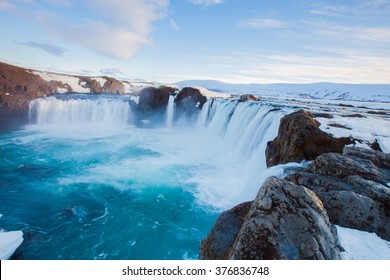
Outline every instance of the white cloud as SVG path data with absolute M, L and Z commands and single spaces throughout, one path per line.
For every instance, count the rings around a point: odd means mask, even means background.
M 312 28 L 317 35 L 334 36 L 346 39 L 350 38 L 354 38 L 359 40 L 368 41 L 374 41 L 386 43 L 390 43 L 390 27 L 376 27 L 354 26 L 348 26 L 336 24 L 324 21 L 302 21 L 303 24 Z
M 0 9 L 10 9 L 15 8 L 15 5 L 6 0 L 0 0 Z
M 208 6 L 218 4 L 222 4 L 223 2 L 223 0 L 190 0 L 192 4 L 197 5 Z
M 327 15 L 329 16 L 338 15 L 351 12 L 351 9 L 345 6 L 329 6 L 321 8 L 312 10 L 311 9 L 310 13 L 320 15 Z
M 75 24 L 73 19 L 63 18 L 65 15 L 56 15 L 49 12 L 50 16 L 48 17 L 37 14 L 38 20 L 51 34 L 61 37 L 65 41 L 82 46 L 99 54 L 110 58 L 127 60 L 134 57 L 141 48 L 146 45 L 152 45 L 152 40 L 150 36 L 153 30 L 152 26 L 153 22 L 165 17 L 167 8 L 169 4 L 169 0 L 115 0 L 111 1 L 101 0 L 92 0 L 74 1 L 71 3 L 67 0 L 47 0 L 53 3 L 64 5 L 65 4 L 71 4 L 75 6 L 81 3 L 88 13 Z M 69 22 L 74 22 L 71 26 Z M 62 20 L 58 20 L 61 16 Z
M 262 19 L 264 18 L 260 18 L 258 19 L 243 19 L 238 21 L 238 25 L 244 27 L 257 29 L 270 28 L 281 28 L 286 26 L 287 25 L 283 22 L 277 19 L 268 18 Z

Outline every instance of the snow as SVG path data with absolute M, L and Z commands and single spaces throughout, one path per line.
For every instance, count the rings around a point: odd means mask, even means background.
M 213 91 L 207 89 L 202 87 L 192 86 L 194 88 L 199 90 L 202 95 L 208 98 L 222 98 L 227 99 L 233 97 L 230 94 Z
M 259 94 L 262 96 L 289 98 L 306 98 L 334 100 L 352 100 L 367 101 L 390 102 L 390 84 L 347 84 L 325 83 L 301 84 L 232 84 L 211 80 L 191 80 L 175 83 L 182 87 L 195 85 L 206 88 L 210 90 L 226 92 L 238 94 Z
M 91 79 L 95 80 L 100 83 L 100 86 L 103 87 L 104 87 L 104 83 L 105 84 L 107 80 L 105 78 L 99 77 L 94 77 L 92 78 L 91 76 Z
M 21 244 L 23 241 L 23 232 L 21 231 L 12 231 L 8 232 L 0 232 L 0 260 L 4 260 L 9 259 L 16 250 Z
M 81 86 L 80 80 L 78 77 L 67 75 L 61 74 L 57 74 L 46 72 L 33 71 L 33 73 L 40 76 L 43 80 L 48 81 L 52 81 L 52 80 L 56 81 L 60 81 L 64 84 L 68 84 L 71 88 L 72 87 L 73 91 L 80 93 L 90 93 L 90 89 L 89 88 L 85 88 Z
M 58 88 L 58 92 L 61 94 L 66 93 L 68 90 L 65 88 Z
M 332 134 L 335 138 L 345 137 L 349 137 L 351 136 L 355 138 L 367 141 L 371 143 L 375 142 L 377 140 L 381 148 L 385 152 L 390 152 L 390 120 L 388 119 L 368 116 L 365 118 L 348 117 L 335 115 L 332 119 L 322 118 L 316 118 L 321 124 L 319 128 L 323 131 Z M 350 129 L 348 129 L 329 126 L 331 124 L 338 124 L 346 127 Z
M 131 95 L 130 98 L 130 100 L 134 101 L 136 104 L 139 104 L 140 96 Z
M 354 229 L 344 228 L 345 227 L 336 226 L 337 228 L 339 239 L 342 246 L 344 247 L 345 251 L 341 253 L 342 259 L 346 260 L 350 259 L 355 260 L 390 260 L 390 243 L 384 240 L 379 237 L 374 233 L 365 232 Z

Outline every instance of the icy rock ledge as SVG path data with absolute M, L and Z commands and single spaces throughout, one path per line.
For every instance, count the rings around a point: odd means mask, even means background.
M 23 232 L 21 231 L 10 231 L 8 232 L 0 232 L 0 260 L 5 260 L 10 258 L 16 250 L 22 243 L 24 239 L 23 238 Z

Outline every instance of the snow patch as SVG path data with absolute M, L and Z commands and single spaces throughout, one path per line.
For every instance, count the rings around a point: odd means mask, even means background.
M 130 100 L 131 100 L 137 104 L 139 104 L 140 96 L 132 95 L 130 96 Z
M 67 92 L 68 90 L 65 88 L 58 88 L 58 92 L 61 94 L 63 94 Z
M 384 152 L 390 152 L 390 123 L 388 119 L 370 117 L 364 118 L 360 118 L 346 117 L 334 115 L 333 119 L 321 118 L 316 118 L 321 124 L 319 128 L 323 131 L 332 135 L 337 138 L 344 137 L 351 137 L 363 140 L 372 143 L 376 140 L 379 144 L 381 148 Z M 333 124 L 338 124 L 350 128 L 350 129 L 329 126 Z
M 339 239 L 342 246 L 344 247 L 345 251 L 341 253 L 342 259 L 349 260 L 390 260 L 390 243 L 380 238 L 376 234 L 338 226 L 336 226 L 338 233 Z
M 91 79 L 95 80 L 100 83 L 100 86 L 103 87 L 104 87 L 104 83 L 105 84 L 107 80 L 104 78 L 100 77 L 96 77 L 92 78 L 91 76 Z
M 208 98 L 222 98 L 227 99 L 233 97 L 230 94 L 213 91 L 207 89 L 202 87 L 192 86 L 194 88 L 199 90 L 202 95 Z
M 23 232 L 21 231 L 12 231 L 8 232 L 0 232 L 0 260 L 4 260 L 9 259 L 19 246 L 22 244 L 23 240 Z
M 82 82 L 80 84 L 80 79 L 77 77 L 61 74 L 57 74 L 46 72 L 33 71 L 33 73 L 40 76 L 43 80 L 48 81 L 59 81 L 63 83 L 63 84 L 67 84 L 71 87 L 73 91 L 80 93 L 90 93 L 90 89 L 89 88 L 85 88 L 81 86 L 81 85 L 86 82 Z

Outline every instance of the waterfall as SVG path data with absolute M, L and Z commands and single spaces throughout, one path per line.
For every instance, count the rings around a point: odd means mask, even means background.
M 63 98 L 55 97 L 48 97 L 36 99 L 30 102 L 29 109 L 30 122 L 33 124 L 44 125 L 71 126 L 76 125 L 102 127 L 119 126 L 131 125 L 132 114 L 128 101 L 120 98 L 97 97 L 74 96 Z
M 174 115 L 175 103 L 175 99 L 174 95 L 170 95 L 169 98 L 166 110 L 165 120 L 166 118 L 166 126 L 168 129 L 172 129 L 173 127 Z

